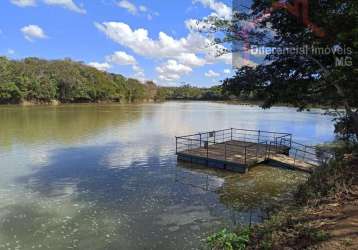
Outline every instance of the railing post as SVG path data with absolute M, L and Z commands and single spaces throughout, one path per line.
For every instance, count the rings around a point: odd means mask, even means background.
M 265 154 L 265 160 L 267 160 L 269 158 L 268 153 L 268 143 L 266 140 Z
M 257 141 L 256 154 L 256 161 L 258 161 L 258 155 L 260 147 L 260 136 L 261 132 L 262 131 L 258 130 L 258 137 Z
M 227 158 L 227 143 L 225 141 L 225 153 L 224 151 L 225 157 L 225 161 Z
M 247 147 L 245 145 L 245 165 L 247 165 Z
M 209 164 L 209 141 L 208 139 L 207 146 L 207 167 Z
M 270 158 L 271 152 L 271 147 L 272 143 L 270 140 L 270 143 L 268 151 L 268 158 Z
M 202 134 L 201 133 L 199 134 L 200 138 L 200 149 L 202 145 Z
M 178 137 L 174 137 L 176 138 L 176 155 L 178 152 Z
M 231 128 L 231 142 L 233 139 L 233 128 Z

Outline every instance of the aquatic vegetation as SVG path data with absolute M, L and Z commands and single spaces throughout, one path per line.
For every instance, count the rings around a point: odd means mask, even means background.
M 246 247 L 249 241 L 250 230 L 249 228 L 245 228 L 241 230 L 240 230 L 238 234 L 237 234 L 226 229 L 224 229 L 213 235 L 208 237 L 206 241 L 207 242 L 210 249 L 215 250 L 242 250 L 246 249 Z

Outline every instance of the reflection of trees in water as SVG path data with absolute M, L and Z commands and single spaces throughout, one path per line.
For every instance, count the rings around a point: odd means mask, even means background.
M 125 123 L 130 123 L 139 119 L 143 114 L 143 106 L 137 105 L 68 105 L 53 107 L 47 106 L 25 107 L 0 107 L 0 139 L 1 137 L 0 145 L 7 146 L 11 146 L 14 141 L 19 141 L 23 143 L 32 143 L 38 141 L 57 140 L 63 142 L 73 142 L 87 136 L 90 136 L 109 127 Z

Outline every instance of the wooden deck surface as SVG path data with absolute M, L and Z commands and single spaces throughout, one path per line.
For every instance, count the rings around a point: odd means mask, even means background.
M 308 172 L 313 172 L 314 165 L 297 159 L 295 160 L 287 155 L 289 148 L 286 146 L 271 147 L 270 151 L 266 144 L 247 142 L 234 140 L 224 143 L 219 143 L 208 146 L 208 148 L 204 147 L 204 146 L 179 152 L 178 155 L 184 155 L 185 157 L 206 159 L 210 162 L 216 162 L 227 163 L 234 166 L 237 165 L 248 169 L 249 167 L 259 163 L 265 162 L 273 166 L 288 168 Z M 245 158 L 245 147 L 246 149 L 246 161 Z
M 267 144 L 262 144 L 233 140 L 225 143 L 219 143 L 211 145 L 207 148 L 203 147 L 193 149 L 185 150 L 179 153 L 189 156 L 196 156 L 210 159 L 215 160 L 225 161 L 230 163 L 250 166 L 257 163 L 265 160 L 267 156 Z M 281 146 L 275 149 L 281 153 L 289 148 Z M 246 149 L 246 162 L 245 159 L 245 147 Z
M 280 165 L 283 167 L 285 167 L 305 172 L 310 173 L 312 173 L 315 167 L 315 165 L 314 164 L 310 164 L 301 160 L 297 159 L 295 160 L 294 158 L 281 154 L 277 154 L 275 155 L 271 155 L 268 163 L 272 165 Z

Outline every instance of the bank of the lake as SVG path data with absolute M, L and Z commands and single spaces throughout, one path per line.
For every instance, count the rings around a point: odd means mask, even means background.
M 0 177 L 0 248 L 14 248 L 27 249 L 45 247 L 53 249 L 78 248 L 105 249 L 196 249 L 203 246 L 205 237 L 223 228 L 235 229 L 238 224 L 259 224 L 267 215 L 267 210 L 274 203 L 290 200 L 295 189 L 307 180 L 307 174 L 262 166 L 254 169 L 247 175 L 211 170 L 177 162 L 175 154 L 175 136 L 209 130 L 230 127 L 247 128 L 294 133 L 296 140 L 308 144 L 315 144 L 334 140 L 331 118 L 323 115 L 324 110 L 298 113 L 294 108 L 276 107 L 270 110 L 263 110 L 258 107 L 206 102 L 165 102 L 141 104 L 72 104 L 53 106 L 0 106 L 0 166 L 2 173 Z
M 334 153 L 334 157 L 329 163 L 319 166 L 312 175 L 293 192 L 293 197 L 285 203 L 281 203 L 271 211 L 271 215 L 263 222 L 253 226 L 241 225 L 231 231 L 226 229 L 219 231 L 207 238 L 207 243 L 211 249 L 305 249 L 334 250 L 338 249 L 355 250 L 358 246 L 358 150 L 357 145 L 350 143 L 336 142 L 323 146 Z

